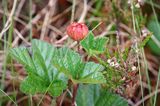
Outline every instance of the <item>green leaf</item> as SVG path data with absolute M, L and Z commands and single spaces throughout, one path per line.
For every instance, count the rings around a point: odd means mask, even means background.
M 64 76 L 64 74 L 58 72 L 58 70 L 54 67 L 52 61 L 54 56 L 55 58 L 57 49 L 55 48 L 51 45 L 45 42 L 43 42 L 39 40 L 32 40 L 32 45 L 33 57 L 34 63 L 37 69 L 37 73 L 39 73 L 39 75 L 43 75 L 46 80 L 46 76 L 48 78 L 49 82 L 52 82 L 53 79 L 61 79 L 65 81 L 66 80 Z
M 35 73 L 36 73 L 34 65 L 32 59 L 29 54 L 28 49 L 24 47 L 20 47 L 18 48 L 9 49 L 11 50 L 9 52 L 12 57 L 16 59 L 18 60 L 16 61 L 19 61 L 22 65 L 23 63 L 24 67 L 25 67 L 29 70 L 25 70 L 29 73 L 32 73 L 30 72 Z
M 48 90 L 49 94 L 53 96 L 59 96 L 63 91 L 65 87 L 66 89 L 66 82 L 65 82 L 61 80 L 55 80 L 49 85 Z
M 93 85 L 90 84 L 86 85 L 80 84 L 78 90 L 77 94 L 76 99 L 77 106 L 128 106 L 128 102 L 122 97 L 107 90 L 102 90 L 101 86 L 97 84 L 95 85 L 91 84 Z
M 106 48 L 105 52 L 106 58 L 111 58 L 110 53 L 108 48 Z
M 62 92 L 65 87 L 66 89 L 66 85 L 63 81 L 59 80 L 53 80 L 53 82 L 52 82 L 48 85 L 44 80 L 40 79 L 41 78 L 34 75 L 29 75 L 31 76 L 26 77 L 24 81 L 21 83 L 20 88 L 24 93 L 29 94 L 42 93 L 46 93 L 44 92 L 48 91 L 50 95 L 55 96 L 59 96 Z
M 56 55 L 53 59 L 53 63 L 56 68 L 60 71 L 62 72 L 70 78 L 68 79 L 75 79 L 79 77 L 78 75 L 77 77 L 77 73 L 79 73 L 78 71 L 83 69 L 84 65 L 84 63 L 83 63 L 81 58 L 78 53 L 75 52 L 67 48 L 60 48 L 59 50 L 58 48 Z
M 87 62 L 85 65 L 84 69 L 83 70 L 80 74 L 81 75 L 79 80 L 78 78 L 79 83 L 80 82 L 85 83 L 90 83 L 94 84 L 99 83 L 105 83 L 105 81 L 106 83 L 105 78 L 101 72 L 104 68 L 102 65 L 91 62 Z
M 61 48 L 59 49 L 58 50 L 56 55 L 53 59 L 53 63 L 54 65 L 57 69 L 65 74 L 70 79 L 74 82 L 77 83 L 103 83 L 105 82 L 105 78 L 104 77 L 100 71 L 104 70 L 103 69 L 103 66 L 100 65 L 95 63 L 91 62 L 86 63 L 82 62 L 82 60 L 78 53 L 74 52 L 74 51 L 67 48 Z
M 81 84 L 80 83 L 77 94 L 76 99 L 77 106 L 94 106 L 96 102 L 100 95 L 100 89 L 101 89 L 100 85 L 96 84 L 97 85 L 89 84 L 87 85 Z
M 124 61 L 126 61 L 128 57 L 129 52 L 129 48 L 127 47 L 126 47 L 124 52 L 122 53 L 122 57 Z
M 29 53 L 29 48 L 24 47 L 14 48 L 10 50 L 10 53 L 12 57 L 22 64 L 23 64 L 28 74 L 28 76 L 22 82 L 20 88 L 22 92 L 30 94 L 41 93 L 47 92 L 47 91 L 53 96 L 59 96 L 61 93 L 66 87 L 67 80 L 63 73 L 60 73 L 52 64 L 52 60 L 55 55 L 56 51 L 56 48 L 55 48 L 51 45 L 45 42 L 38 40 L 32 40 L 32 47 L 30 48 L 31 53 Z
M 116 94 L 112 93 L 108 91 L 103 91 L 96 102 L 95 106 L 128 106 L 128 102 L 123 98 Z
M 147 34 L 147 38 L 146 36 L 142 42 L 140 42 L 139 47 L 140 48 L 144 47 L 146 44 L 150 39 L 152 35 L 153 34 L 149 34 L 148 36 Z
M 45 93 L 45 92 L 47 88 L 48 87 L 44 84 L 46 84 L 44 80 L 40 79 L 41 78 L 37 76 L 33 74 L 34 75 L 27 76 L 22 82 L 20 86 L 20 89 L 25 93 L 33 94 L 38 93 Z
M 108 38 L 104 37 L 102 38 L 98 38 L 94 39 L 94 34 L 91 32 L 89 32 L 88 36 L 86 38 L 80 42 L 80 43 L 85 50 L 90 54 L 88 55 L 100 54 L 104 52 L 107 41 L 108 43 Z
M 150 23 L 147 24 L 148 29 L 152 32 L 153 32 L 153 35 L 157 40 L 158 41 L 160 42 L 160 23 L 156 23 L 158 22 L 153 18 L 154 19 L 150 19 L 152 20 L 148 22 Z M 148 43 L 148 46 L 149 44 L 151 51 L 152 49 L 152 52 L 158 55 L 160 55 L 159 52 L 160 54 L 160 49 L 155 42 L 151 39 L 150 39 Z

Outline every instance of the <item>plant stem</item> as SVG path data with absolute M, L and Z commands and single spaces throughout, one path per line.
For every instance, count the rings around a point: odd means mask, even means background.
M 73 84 L 73 93 L 72 102 L 72 106 L 77 106 L 75 105 L 77 92 L 79 85 L 80 84 Z
M 62 95 L 57 98 L 57 106 L 62 106 L 62 104 L 67 92 L 67 89 Z
M 104 66 L 106 66 L 105 62 L 100 58 L 98 56 L 94 55 L 93 55 L 99 62 L 101 64 Z
M 80 52 L 80 43 L 81 42 L 77 41 L 77 51 Z

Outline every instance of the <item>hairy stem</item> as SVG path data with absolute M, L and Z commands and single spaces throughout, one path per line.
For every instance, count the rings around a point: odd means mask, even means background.
M 79 85 L 80 84 L 73 84 L 73 93 L 72 102 L 72 106 L 77 106 L 75 105 L 77 92 Z

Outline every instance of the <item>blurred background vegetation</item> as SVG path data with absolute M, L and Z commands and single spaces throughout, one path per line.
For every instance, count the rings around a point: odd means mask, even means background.
M 38 94 L 33 96 L 23 94 L 19 89 L 19 85 L 26 75 L 25 71 L 22 66 L 22 65 L 12 60 L 8 54 L 8 50 L 13 47 L 17 47 L 21 45 L 27 46 L 31 45 L 30 41 L 34 38 L 43 40 L 49 42 L 55 46 L 60 47 L 64 45 L 68 46 L 74 50 L 76 43 L 69 39 L 66 33 L 66 26 L 70 24 L 73 20 L 76 21 L 80 21 L 86 23 L 90 30 L 94 29 L 98 24 L 98 27 L 93 31 L 96 36 L 106 36 L 110 38 L 109 44 L 106 46 L 110 49 L 114 51 L 116 44 L 116 35 L 118 30 L 119 38 L 119 43 L 120 49 L 124 49 L 130 46 L 132 41 L 136 38 L 140 38 L 141 36 L 145 36 L 145 31 L 151 32 L 153 34 L 151 38 L 145 47 L 137 51 L 139 55 L 140 71 L 133 76 L 139 79 L 138 81 L 130 82 L 118 88 L 115 92 L 126 98 L 131 105 L 140 106 L 140 105 L 149 106 L 160 106 L 160 94 L 159 96 L 160 89 L 159 80 L 160 76 L 159 72 L 160 60 L 160 1 L 158 0 L 0 0 L 0 68 L 0 106 L 12 106 L 14 105 L 13 101 L 17 103 L 20 106 L 36 105 L 42 95 Z M 42 105 L 45 106 L 54 105 L 55 99 L 46 94 Z M 156 99 L 156 103 L 153 103 L 152 99 Z M 67 106 L 67 99 L 65 105 L 63 106 Z

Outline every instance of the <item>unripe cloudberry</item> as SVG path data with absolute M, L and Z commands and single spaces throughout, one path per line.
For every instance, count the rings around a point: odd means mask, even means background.
M 75 22 L 71 24 L 67 27 L 67 32 L 68 36 L 72 38 L 72 39 L 76 41 L 80 41 L 86 37 L 88 33 L 88 27 L 83 23 L 77 23 Z

